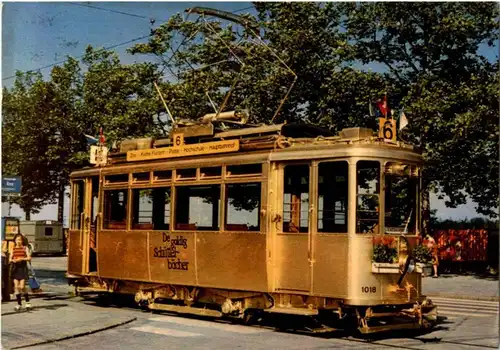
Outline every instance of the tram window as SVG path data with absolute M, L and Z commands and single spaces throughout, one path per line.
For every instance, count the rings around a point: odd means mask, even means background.
M 74 201 L 74 207 L 72 211 L 72 215 L 71 226 L 72 229 L 82 229 L 81 215 L 84 209 L 84 181 L 75 181 L 73 185 L 73 194 L 75 198 Z
M 134 173 L 133 176 L 133 181 L 136 182 L 149 182 L 150 178 L 150 173 L 148 172 L 144 172 L 142 173 Z
M 155 171 L 154 174 L 154 181 L 170 181 L 172 177 L 172 171 L 170 170 L 167 170 L 163 171 Z
M 105 182 L 106 184 L 111 183 L 128 183 L 129 175 L 127 174 L 120 174 L 118 175 L 109 175 L 105 177 Z
M 196 177 L 196 169 L 178 169 L 176 172 L 177 181 L 178 180 L 195 179 Z
M 53 228 L 51 227 L 45 227 L 44 234 L 46 236 L 52 236 L 53 234 Z
M 170 221 L 170 188 L 157 188 L 153 189 L 137 189 L 133 190 L 133 204 L 132 213 L 133 217 L 132 222 L 132 229 L 141 229 L 168 230 Z
M 213 185 L 209 186 L 182 186 L 176 187 L 175 216 L 175 228 L 178 230 L 199 230 L 218 231 L 220 226 L 219 218 L 220 198 L 220 185 Z
M 385 179 L 385 231 L 392 234 L 403 233 L 415 233 L 416 229 L 417 196 L 419 183 L 418 177 L 412 177 L 402 174 L 386 174 Z
M 260 175 L 262 172 L 262 164 L 247 164 L 243 165 L 235 165 L 227 166 L 227 176 L 239 176 Z
M 379 184 L 380 178 L 380 163 L 376 161 L 359 161 L 357 164 L 357 219 L 356 228 L 358 233 L 378 233 L 379 221 L 379 194 L 380 188 Z
M 260 231 L 260 215 L 261 183 L 249 183 L 247 184 L 231 184 L 227 185 L 226 206 L 226 223 L 225 228 L 229 231 Z
M 284 178 L 283 219 L 283 232 L 308 232 L 309 208 L 309 165 L 289 165 L 285 167 Z
M 200 171 L 200 177 L 203 178 L 208 178 L 221 177 L 222 173 L 222 167 L 208 167 L 206 168 L 201 168 Z
M 345 161 L 320 163 L 318 169 L 319 169 L 318 182 L 318 232 L 343 233 L 347 233 L 348 203 L 348 163 Z
M 104 192 L 104 220 L 103 225 L 105 229 L 126 229 L 127 205 L 127 200 L 128 190 L 109 190 Z
M 97 228 L 98 230 L 97 223 L 98 223 L 97 218 L 98 213 L 99 209 L 99 187 L 100 181 L 99 176 L 93 176 L 92 179 L 92 183 L 91 188 L 92 186 L 91 205 L 91 224 L 90 229 L 91 233 L 89 239 L 91 249 L 97 247 Z

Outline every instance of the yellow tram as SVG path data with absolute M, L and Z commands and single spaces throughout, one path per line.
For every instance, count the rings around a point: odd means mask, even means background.
M 421 226 L 419 189 L 422 157 L 412 146 L 374 135 L 372 130 L 360 128 L 343 129 L 338 136 L 312 126 L 288 124 L 239 128 L 221 131 L 215 118 L 202 118 L 200 123 L 175 127 L 167 139 L 137 139 L 122 142 L 118 151 L 109 154 L 106 164 L 76 171 L 71 176 L 71 224 L 69 235 L 68 281 L 78 289 L 134 294 L 137 302 L 146 308 L 221 317 L 226 316 L 245 318 L 257 311 L 311 316 L 335 328 L 353 325 L 364 333 L 393 329 L 430 327 L 436 316 L 436 308 L 421 294 L 421 272 L 417 271 L 410 255 Z M 394 237 L 396 259 L 385 263 L 374 262 L 374 240 L 379 239 L 391 241 Z

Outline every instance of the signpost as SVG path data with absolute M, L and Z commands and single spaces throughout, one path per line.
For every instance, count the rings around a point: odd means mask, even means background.
M 9 250 L 9 246 L 12 242 L 9 243 L 8 240 L 12 240 L 15 234 L 19 233 L 19 220 L 10 217 L 11 213 L 11 202 L 9 199 L 8 218 L 2 218 L 2 252 Z M 21 195 L 22 181 L 21 177 L 15 176 L 2 176 L 2 197 L 15 197 Z M 2 254 L 2 301 L 10 301 L 10 295 L 13 291 L 13 287 L 9 269 L 8 258 Z
M 20 177 L 8 176 L 10 177 L 3 177 L 2 180 L 2 196 L 19 196 L 21 192 L 22 181 Z
M 13 197 L 20 196 L 21 194 L 22 181 L 21 177 L 13 176 L 6 176 L 2 177 L 2 196 L 5 197 Z M 9 200 L 9 204 L 8 215 L 9 217 L 11 213 L 11 204 Z

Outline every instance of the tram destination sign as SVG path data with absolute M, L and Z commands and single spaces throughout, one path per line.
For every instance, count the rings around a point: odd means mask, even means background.
M 159 159 L 169 158 L 184 157 L 200 155 L 223 153 L 235 152 L 239 150 L 239 140 L 229 140 L 225 141 L 220 141 L 186 145 L 182 145 L 171 147 L 152 149 L 136 150 L 127 152 L 127 161 L 139 161 Z

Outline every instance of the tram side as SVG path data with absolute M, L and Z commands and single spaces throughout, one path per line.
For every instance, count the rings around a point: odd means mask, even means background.
M 70 282 L 78 287 L 89 287 L 105 291 L 135 294 L 137 301 L 151 308 L 196 313 L 192 304 L 213 306 L 216 310 L 208 314 L 242 316 L 247 309 L 262 309 L 293 314 L 318 315 L 319 310 L 328 310 L 339 319 L 346 310 L 364 322 L 378 313 L 373 308 L 381 305 L 398 306 L 377 314 L 398 316 L 404 309 L 422 301 L 420 275 L 411 271 L 374 271 L 372 263 L 374 237 L 384 233 L 400 234 L 406 231 L 410 239 L 418 234 L 420 221 L 418 187 L 405 188 L 407 205 L 402 213 L 393 208 L 393 193 L 388 192 L 391 183 L 384 169 L 400 164 L 418 175 L 420 158 L 414 153 L 393 147 L 369 145 L 359 146 L 328 146 L 253 153 L 145 163 L 134 165 L 126 164 L 72 173 L 72 220 L 70 234 L 68 271 Z M 157 303 L 160 298 L 184 305 L 168 306 Z M 412 313 L 421 315 L 421 310 L 414 309 Z M 420 326 L 419 319 L 410 326 Z M 390 191 L 402 192 L 397 186 Z
M 267 218 L 266 214 L 269 166 L 264 155 L 241 156 L 237 158 L 225 157 L 224 162 L 217 158 L 176 162 L 175 166 L 166 162 L 132 167 L 114 167 L 97 172 L 93 170 L 75 173 L 72 178 L 72 224 L 70 232 L 70 253 L 68 273 L 74 276 L 75 283 L 83 283 L 77 276 L 83 276 L 97 288 L 103 287 L 122 292 L 135 292 L 146 285 L 163 284 L 223 289 L 267 292 L 269 287 L 267 269 Z M 106 286 L 96 284 L 98 277 L 109 281 Z

